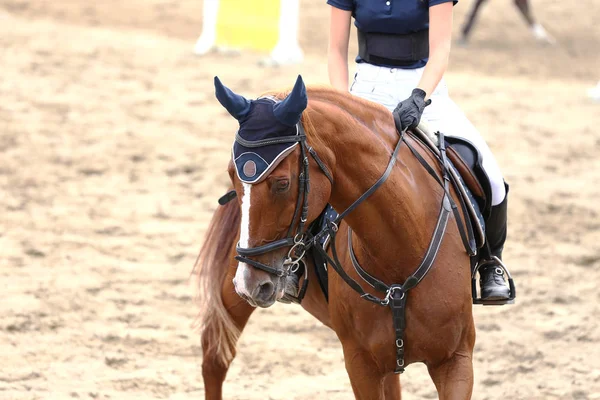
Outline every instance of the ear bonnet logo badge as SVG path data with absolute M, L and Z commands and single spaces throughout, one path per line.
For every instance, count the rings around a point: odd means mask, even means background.
M 247 177 L 251 178 L 255 176 L 257 171 L 257 167 L 255 162 L 251 160 L 244 162 L 243 168 L 243 172 Z

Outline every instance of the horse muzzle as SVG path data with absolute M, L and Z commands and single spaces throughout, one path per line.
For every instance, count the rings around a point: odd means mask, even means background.
M 255 307 L 267 308 L 274 304 L 283 294 L 283 289 L 286 277 L 278 277 L 252 267 L 246 263 L 240 262 L 233 281 L 236 293 L 250 304 Z

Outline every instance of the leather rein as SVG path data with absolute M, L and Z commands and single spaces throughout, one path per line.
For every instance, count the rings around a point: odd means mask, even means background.
M 402 373 L 404 369 L 404 338 L 407 292 L 418 284 L 426 275 L 433 266 L 443 239 L 451 211 L 459 219 L 460 215 L 454 202 L 449 195 L 450 178 L 447 168 L 446 150 L 443 134 L 439 132 L 439 144 L 440 156 L 436 158 L 441 166 L 441 179 L 427 162 L 405 139 L 406 129 L 402 129 L 398 117 L 394 114 L 394 120 L 400 136 L 396 144 L 386 169 L 380 178 L 333 221 L 329 221 L 319 233 L 313 235 L 305 228 L 308 212 L 308 196 L 310 189 L 308 152 L 317 163 L 321 170 L 333 185 L 334 181 L 332 175 L 313 149 L 307 144 L 306 135 L 301 122 L 298 123 L 298 135 L 277 138 L 277 143 L 299 143 L 301 150 L 300 158 L 302 169 L 299 178 L 299 192 L 292 220 L 286 238 L 274 241 L 261 246 L 250 248 L 241 248 L 238 242 L 236 249 L 238 254 L 235 259 L 281 278 L 297 272 L 307 250 L 314 245 L 316 249 L 350 287 L 368 301 L 384 306 L 389 306 L 392 312 L 395 335 L 396 361 L 395 373 Z M 420 264 L 414 273 L 409 276 L 403 284 L 393 284 L 389 285 L 374 277 L 361 267 L 354 253 L 352 245 L 352 230 L 348 230 L 348 245 L 352 264 L 360 277 L 378 292 L 385 293 L 381 298 L 366 292 L 360 284 L 346 273 L 338 257 L 335 240 L 341 221 L 369 197 L 387 180 L 395 164 L 402 143 L 406 144 L 418 160 L 443 188 L 444 192 L 436 225 L 430 243 Z M 281 268 L 276 268 L 249 258 L 286 247 L 290 248 Z M 316 244 L 320 238 L 329 235 L 331 239 L 331 257 L 324 248 Z M 263 141 L 252 142 L 244 141 L 243 145 L 247 147 L 258 147 L 266 145 Z M 306 279 L 298 297 L 301 300 L 306 290 Z M 230 200 L 233 196 L 226 195 L 225 202 Z M 463 236 L 462 226 L 458 227 Z

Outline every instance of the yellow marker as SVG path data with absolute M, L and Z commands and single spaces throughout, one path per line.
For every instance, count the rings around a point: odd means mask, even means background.
M 249 49 L 261 51 L 271 51 L 277 43 L 279 32 L 280 0 L 220 0 L 216 30 L 216 45 L 227 48 L 244 49 Z
M 261 65 L 279 65 L 299 63 L 303 61 L 303 52 L 299 46 L 297 36 L 298 30 L 299 0 L 203 0 L 203 30 L 194 47 L 194 54 L 203 55 L 208 53 L 212 50 L 252 50 L 270 53 L 269 59 L 264 61 Z

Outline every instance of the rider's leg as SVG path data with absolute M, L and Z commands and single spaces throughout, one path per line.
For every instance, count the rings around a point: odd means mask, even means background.
M 506 184 L 506 195 L 503 201 L 499 204 L 492 207 L 490 216 L 486 222 L 486 236 L 492 255 L 497 257 L 502 261 L 502 253 L 507 234 L 507 200 L 509 188 Z M 509 298 L 509 290 L 504 283 L 503 272 L 497 265 L 493 264 L 480 267 L 481 298 L 484 300 L 504 300 Z

